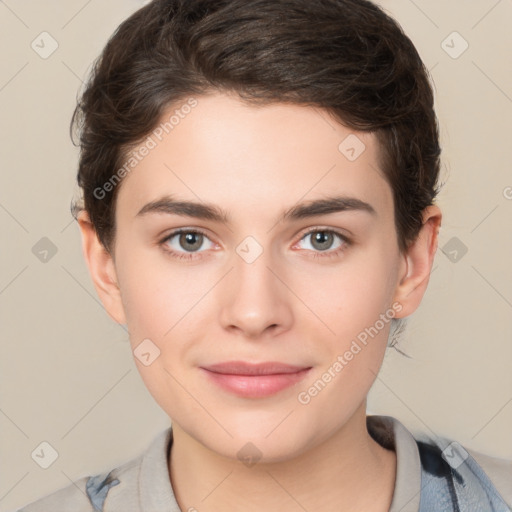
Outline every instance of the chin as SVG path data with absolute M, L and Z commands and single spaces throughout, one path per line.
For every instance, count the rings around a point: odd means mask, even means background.
M 267 428 L 264 422 L 251 421 L 244 425 L 240 424 L 236 430 L 228 429 L 233 437 L 218 434 L 214 438 L 202 435 L 202 439 L 198 439 L 208 449 L 224 457 L 242 462 L 249 467 L 257 463 L 273 464 L 290 460 L 304 453 L 311 445 L 311 435 L 304 435 L 293 422 L 285 427 L 274 421 L 272 428 Z

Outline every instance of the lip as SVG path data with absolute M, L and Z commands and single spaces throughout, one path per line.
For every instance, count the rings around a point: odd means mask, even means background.
M 252 363 L 241 361 L 229 361 L 200 368 L 210 380 L 224 390 L 245 398 L 260 398 L 273 395 L 295 384 L 304 378 L 312 367 L 290 365 L 278 362 Z

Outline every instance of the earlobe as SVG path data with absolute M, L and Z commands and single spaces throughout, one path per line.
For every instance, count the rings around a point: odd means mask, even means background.
M 81 211 L 78 216 L 78 222 L 81 234 L 83 255 L 95 287 L 97 293 L 109 316 L 119 324 L 126 324 L 126 320 L 121 298 L 114 262 L 112 257 L 100 241 L 86 211 Z
M 433 263 L 438 245 L 438 236 L 442 218 L 441 210 L 437 206 L 433 205 L 424 210 L 422 227 L 416 239 L 402 256 L 403 258 L 399 276 L 399 282 L 395 291 L 394 301 L 398 302 L 402 305 L 402 309 L 396 318 L 404 318 L 411 315 L 419 306 L 427 288 Z

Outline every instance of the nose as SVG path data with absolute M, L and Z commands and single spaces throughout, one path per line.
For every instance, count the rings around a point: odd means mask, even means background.
M 220 320 L 223 328 L 230 331 L 237 332 L 245 338 L 253 340 L 261 340 L 266 336 L 274 336 L 290 328 L 293 319 L 291 299 L 292 295 L 286 285 L 286 278 L 264 251 L 256 260 L 249 263 L 236 253 L 233 259 L 234 268 L 226 277 L 219 288 Z

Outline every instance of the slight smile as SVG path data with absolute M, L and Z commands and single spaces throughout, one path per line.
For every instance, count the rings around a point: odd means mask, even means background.
M 224 390 L 245 398 L 261 398 L 273 395 L 295 384 L 303 379 L 312 367 L 295 366 L 277 362 L 268 362 L 255 364 L 242 361 L 230 361 L 199 368 L 207 375 L 209 379 Z

